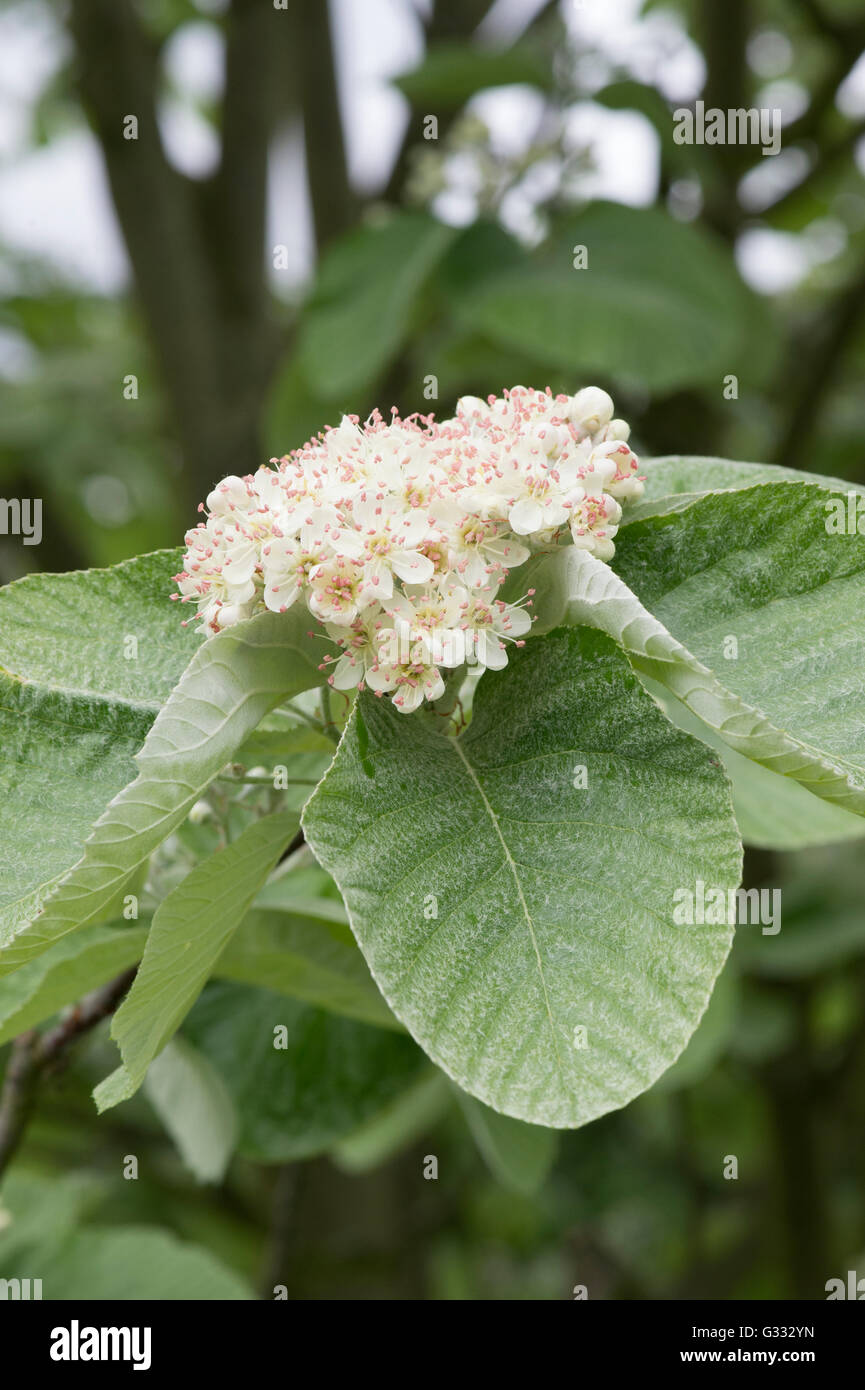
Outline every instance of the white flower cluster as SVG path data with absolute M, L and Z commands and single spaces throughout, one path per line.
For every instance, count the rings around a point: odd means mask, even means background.
M 608 562 L 613 555 L 622 502 L 643 492 L 636 458 L 628 446 L 629 426 L 614 417 L 609 394 L 591 386 L 570 397 L 516 386 L 498 399 L 461 398 L 454 419 L 436 422 L 432 416 L 385 420 L 376 411 L 364 425 L 352 416 L 254 476 L 225 478 L 206 499 L 206 520 L 186 535 L 187 552 L 176 598 L 195 602 L 205 630 L 213 633 L 266 609 L 281 613 L 301 601 L 323 625 L 341 654 L 328 661 L 330 683 L 341 690 L 362 686 L 391 695 L 397 707 L 407 713 L 445 693 L 442 672 L 468 663 L 495 670 L 507 664 L 506 641 L 519 642 L 532 624 L 525 607 L 496 597 L 508 573 L 536 551 L 571 542 Z

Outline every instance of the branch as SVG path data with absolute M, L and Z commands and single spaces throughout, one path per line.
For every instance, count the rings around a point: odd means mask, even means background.
M 357 211 L 356 199 L 350 186 L 335 64 L 329 0 L 295 0 L 294 20 L 299 58 L 297 79 L 301 95 L 307 176 L 317 245 L 320 249 L 354 223 Z
M 223 412 L 232 416 L 228 431 L 252 470 L 261 454 L 258 425 L 262 398 L 283 346 L 282 335 L 272 315 L 265 260 L 270 145 L 291 83 L 283 80 L 290 53 L 289 25 L 285 16 L 255 0 L 233 0 L 226 21 L 225 89 L 222 106 L 220 167 L 213 179 L 202 188 L 201 227 L 213 263 L 213 281 L 220 326 L 218 341 L 219 369 L 224 385 Z
M 32 1030 L 21 1035 L 15 1039 L 6 1071 L 0 1103 L 0 1178 L 21 1142 L 35 1102 L 38 1071 L 36 1056 L 39 1035 Z
M 77 47 L 81 90 L 103 150 L 112 196 L 130 257 L 146 322 L 161 362 L 163 379 L 177 420 L 183 449 L 195 475 L 196 491 L 210 485 L 220 471 L 219 411 L 220 391 L 212 281 L 197 218 L 193 184 L 168 165 L 157 124 L 158 55 L 141 26 L 130 0 L 71 0 L 71 26 Z M 124 119 L 134 115 L 138 123 L 137 139 L 124 138 Z
M 0 1178 L 4 1173 L 22 1140 L 37 1097 L 39 1081 L 43 1075 L 55 1073 L 66 1060 L 73 1043 L 114 1011 L 132 983 L 138 967 L 134 965 L 105 985 L 87 995 L 65 1018 L 44 1034 L 31 1030 L 20 1035 L 14 1040 L 0 1100 Z
M 226 23 L 225 87 L 222 110 L 222 146 L 220 167 L 214 180 L 212 206 L 216 215 L 209 227 L 218 233 L 218 248 L 223 271 L 219 287 L 231 315 L 261 320 L 265 313 L 267 301 L 264 257 L 267 212 L 268 152 L 277 117 L 279 62 L 283 52 L 279 42 L 282 17 L 270 7 L 265 8 L 256 0 L 232 0 Z
M 189 472 L 192 501 L 204 495 L 222 474 L 253 472 L 259 461 L 258 419 L 280 345 L 278 331 L 270 316 L 264 253 L 269 143 L 288 84 L 278 80 L 291 43 L 286 18 L 258 0 L 233 0 L 226 22 L 226 72 L 221 163 L 215 177 L 204 184 L 181 175 L 167 160 L 158 128 L 159 54 L 139 21 L 133 0 L 71 0 L 71 28 L 76 43 L 82 95 L 103 150 L 113 200 L 125 239 L 148 332 L 154 344 Z M 124 117 L 137 117 L 137 139 L 124 139 Z
M 295 1233 L 295 1219 L 298 1203 L 298 1193 L 301 1171 L 296 1163 L 283 1163 L 277 1170 L 272 1191 L 270 1222 L 266 1259 L 260 1283 L 260 1297 L 264 1300 L 273 1300 L 275 1287 L 281 1283 L 285 1283 L 289 1275 L 291 1250 Z
M 726 109 L 747 107 L 750 103 L 750 79 L 746 53 L 750 29 L 750 0 L 729 0 L 726 5 L 709 4 L 699 7 L 701 44 L 707 62 L 707 81 L 703 95 L 707 107 Z M 749 158 L 748 148 L 733 144 L 710 146 L 711 164 L 717 176 L 712 187 L 705 189 L 705 218 L 716 230 L 729 239 L 735 238 L 743 215 L 736 194 L 737 186 Z
M 290 842 L 281 855 L 278 862 L 282 863 L 287 860 L 306 843 L 303 829 L 299 828 Z
M 810 1020 L 813 987 L 809 981 L 781 987 L 786 998 L 792 998 L 797 1014 L 797 1031 L 788 1053 L 763 1067 L 761 1073 L 774 1135 L 778 1174 L 777 1211 L 778 1232 L 786 1243 L 790 1298 L 807 1299 L 814 1297 L 815 1286 L 821 1287 L 824 1271 L 828 1266 L 829 1221 L 826 1206 L 826 1181 L 820 1165 L 819 1116 L 815 1116 L 813 1101 L 817 1098 L 812 1030 Z

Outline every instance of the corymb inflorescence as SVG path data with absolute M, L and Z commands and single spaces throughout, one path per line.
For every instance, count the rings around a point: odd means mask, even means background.
M 629 425 L 614 417 L 613 401 L 605 391 L 590 386 L 571 396 L 517 386 L 497 398 L 462 397 L 454 418 L 437 422 L 432 415 L 385 419 L 376 410 L 365 423 L 350 415 L 297 450 L 246 477 L 227 476 L 206 498 L 206 520 L 187 533 L 184 569 L 177 577 L 181 599 L 196 603 L 204 631 L 212 634 L 266 609 L 281 613 L 302 602 L 336 644 L 328 679 L 339 689 L 362 687 L 390 695 L 401 712 L 444 694 L 444 672 L 468 664 L 496 670 L 507 664 L 507 642 L 520 642 L 531 625 L 530 596 L 509 604 L 497 596 L 510 570 L 524 564 L 533 553 L 571 543 L 609 562 L 624 502 L 642 494 L 637 458 L 628 446 Z

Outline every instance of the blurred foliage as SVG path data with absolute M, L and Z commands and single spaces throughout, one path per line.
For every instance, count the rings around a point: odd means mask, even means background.
M 211 983 L 186 1025 L 187 1067 L 96 1122 L 89 1090 L 116 1060 L 102 1031 L 80 1048 L 69 1069 L 46 1086 L 0 1207 L 0 1274 L 41 1274 L 62 1297 L 246 1297 L 284 1283 L 291 1298 L 560 1299 L 586 1284 L 591 1298 L 822 1298 L 825 1280 L 856 1266 L 865 1251 L 865 928 L 861 855 L 855 843 L 782 855 L 750 851 L 747 883 L 782 888 L 783 927 L 776 937 L 745 926 L 703 1023 L 679 1063 L 644 1098 L 578 1132 L 531 1137 L 461 1103 L 407 1039 L 261 988 L 266 980 Z M 639 45 L 593 44 L 566 29 L 556 5 L 526 6 L 526 32 L 507 50 L 471 36 L 486 6 L 435 4 L 426 59 L 396 80 L 409 109 L 409 129 L 388 188 L 355 200 L 342 232 L 323 246 L 304 295 L 283 294 L 274 271 L 266 300 L 279 345 L 250 393 L 262 458 L 287 452 L 344 411 L 450 411 L 460 392 L 485 394 L 520 381 L 571 390 L 591 380 L 612 390 L 641 451 L 764 460 L 865 482 L 865 201 L 862 116 L 840 110 L 835 95 L 865 45 L 861 0 L 738 0 L 726 6 L 651 1 Z M 112 299 L 72 283 L 55 267 L 0 247 L 6 297 L 0 320 L 0 492 L 44 499 L 42 546 L 0 535 L 0 580 L 31 570 L 99 566 L 180 541 L 201 490 L 176 392 L 166 389 L 165 344 L 153 330 L 143 283 Z M 666 65 L 688 41 L 704 54 L 709 98 L 728 92 L 724 105 L 776 104 L 771 83 L 791 83 L 805 104 L 785 125 L 784 154 L 675 145 Z M 657 140 L 659 176 L 652 206 L 627 206 L 590 197 L 596 151 L 573 131 L 572 112 L 585 102 L 641 115 Z M 181 1113 L 212 1068 L 220 1073 L 240 1118 L 240 1147 L 222 1175 L 201 1184 Z M 30 111 L 21 155 L 85 126 L 75 45 L 67 38 Z M 474 95 L 515 82 L 529 85 L 535 103 L 521 152 L 503 152 Z M 178 874 L 219 843 L 219 793 L 172 842 L 173 864 L 155 861 L 148 890 L 158 902 Z M 188 0 L 142 0 L 137 9 L 156 54 L 192 21 L 229 32 L 230 20 Z M 749 238 L 800 257 L 802 272 L 786 289 L 766 294 L 742 279 Z M 261 1019 L 288 1026 L 292 1089 L 276 1084 L 258 1047 Z M 307 863 L 294 872 L 295 894 L 336 896 L 324 874 Z M 313 739 L 292 769 L 314 778 L 323 754 Z M 307 157 L 324 127 L 316 113 L 294 107 L 283 118 L 308 117 Z M 265 730 L 248 761 L 272 766 Z M 198 100 L 199 117 L 218 129 L 220 108 Z M 438 140 L 424 141 L 424 116 L 438 115 Z M 650 24 L 673 13 L 683 27 L 656 32 Z M 211 184 L 187 179 L 204 208 Z M 137 1181 L 123 1179 L 128 1156 L 138 1159 Z M 731 1155 L 739 1161 L 736 1181 L 723 1176 Z M 128 376 L 137 377 L 137 399 L 123 395 Z M 738 397 L 724 396 L 728 376 L 738 377 Z M 574 268 L 578 247 L 587 247 L 587 269 Z

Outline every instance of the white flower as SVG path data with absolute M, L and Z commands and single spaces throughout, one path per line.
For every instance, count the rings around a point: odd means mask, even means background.
M 588 550 L 598 558 L 607 561 L 612 558 L 615 550 L 613 539 L 617 532 L 622 510 L 617 501 L 605 492 L 586 497 L 573 511 L 569 522 L 573 544 L 578 548 Z
M 439 525 L 447 515 L 447 523 L 443 528 L 447 544 L 448 564 L 464 584 L 472 588 L 484 587 L 492 582 L 497 585 L 508 570 L 527 562 L 531 553 L 528 547 L 520 542 L 506 523 L 481 518 L 475 513 L 463 511 L 459 503 L 454 501 L 449 504 L 449 511 L 437 510 L 435 514 Z
M 441 698 L 445 691 L 444 681 L 434 664 L 424 659 L 419 649 L 414 660 L 381 665 L 368 673 L 367 682 L 375 692 L 393 691 L 393 703 L 401 712 L 410 713 L 417 709 L 425 699 L 431 702 Z
M 632 500 L 641 496 L 643 492 L 643 481 L 638 476 L 639 462 L 626 443 L 622 442 L 616 450 L 608 456 L 616 466 L 616 471 L 608 485 L 608 490 L 611 495 L 621 501 Z
M 393 623 L 393 639 L 398 645 L 391 658 L 394 663 L 417 659 L 438 667 L 457 668 L 467 660 L 463 628 L 470 597 L 468 590 L 451 577 L 422 588 L 411 585 L 405 593 L 395 596 L 386 606 Z
M 571 400 L 568 411 L 569 418 L 576 427 L 586 435 L 594 436 L 613 419 L 614 409 L 613 399 L 604 391 L 595 387 L 587 387 L 577 393 Z
M 258 563 L 258 549 L 252 537 L 243 529 L 234 522 L 226 522 L 218 535 L 223 554 L 222 575 L 229 594 L 237 601 L 242 601 L 253 596 L 253 587 L 251 582 Z
M 302 527 L 298 537 L 278 537 L 270 539 L 263 547 L 261 561 L 264 578 L 263 600 L 267 608 L 277 612 L 284 612 L 293 605 L 309 583 L 312 572 L 333 555 L 324 538 L 312 530 Z
M 216 603 L 212 619 L 214 626 L 221 630 L 234 625 L 250 615 L 245 605 L 239 604 L 228 604 Z
M 322 621 L 336 625 L 350 626 L 357 616 L 362 603 L 361 593 L 364 577 L 363 567 L 353 560 L 337 556 L 313 567 L 309 575 L 309 590 L 308 603 L 311 612 Z
M 235 512 L 247 512 L 253 501 L 253 494 L 246 480 L 232 475 L 223 479 L 207 497 L 206 508 L 210 515 L 216 517 L 225 516 Z
M 329 625 L 326 632 L 341 646 L 342 654 L 338 661 L 327 661 L 328 681 L 337 689 L 348 690 L 373 680 L 373 688 L 384 689 L 375 683 L 375 676 L 385 656 L 394 651 L 392 641 L 394 634 L 393 621 L 379 608 L 368 608 L 356 617 L 348 629 L 343 626 Z
M 349 556 L 362 565 L 361 596 L 365 602 L 382 602 L 392 596 L 394 591 L 394 576 L 407 583 L 422 583 L 434 574 L 433 562 L 417 549 L 418 544 L 433 537 L 430 524 L 420 511 L 409 512 L 401 501 L 395 497 L 365 492 L 352 505 L 350 515 L 355 529 L 344 528 L 339 531 L 334 542 L 339 553 Z
M 523 607 L 515 605 L 509 605 L 500 600 L 487 603 L 475 596 L 466 611 L 466 626 L 470 636 L 468 646 L 471 654 L 469 658 L 470 663 L 496 670 L 504 668 L 507 664 L 506 641 L 511 640 L 522 646 L 521 638 L 531 629 L 532 619 Z
M 521 642 L 532 623 L 524 609 L 496 597 L 510 570 L 526 563 L 535 551 L 570 543 L 609 562 L 624 503 L 642 493 L 638 462 L 629 445 L 629 425 L 615 417 L 608 393 L 590 386 L 571 396 L 517 385 L 496 398 L 462 397 L 453 419 L 436 422 L 432 416 L 385 419 L 377 410 L 363 423 L 354 415 L 248 477 L 227 476 L 208 495 L 204 521 L 187 533 L 184 564 L 175 597 L 194 604 L 205 632 L 215 633 L 268 609 L 279 614 L 301 603 L 325 627 L 337 652 L 322 665 L 329 682 L 340 690 L 366 686 L 408 712 L 444 693 L 441 671 L 475 664 L 497 670 L 507 663 L 507 642 Z
M 566 453 L 552 459 L 536 446 L 522 444 L 512 451 L 503 485 L 508 493 L 508 521 L 513 531 L 521 537 L 554 530 L 567 522 L 570 508 L 585 495 L 579 481 L 576 451 L 570 456 Z

